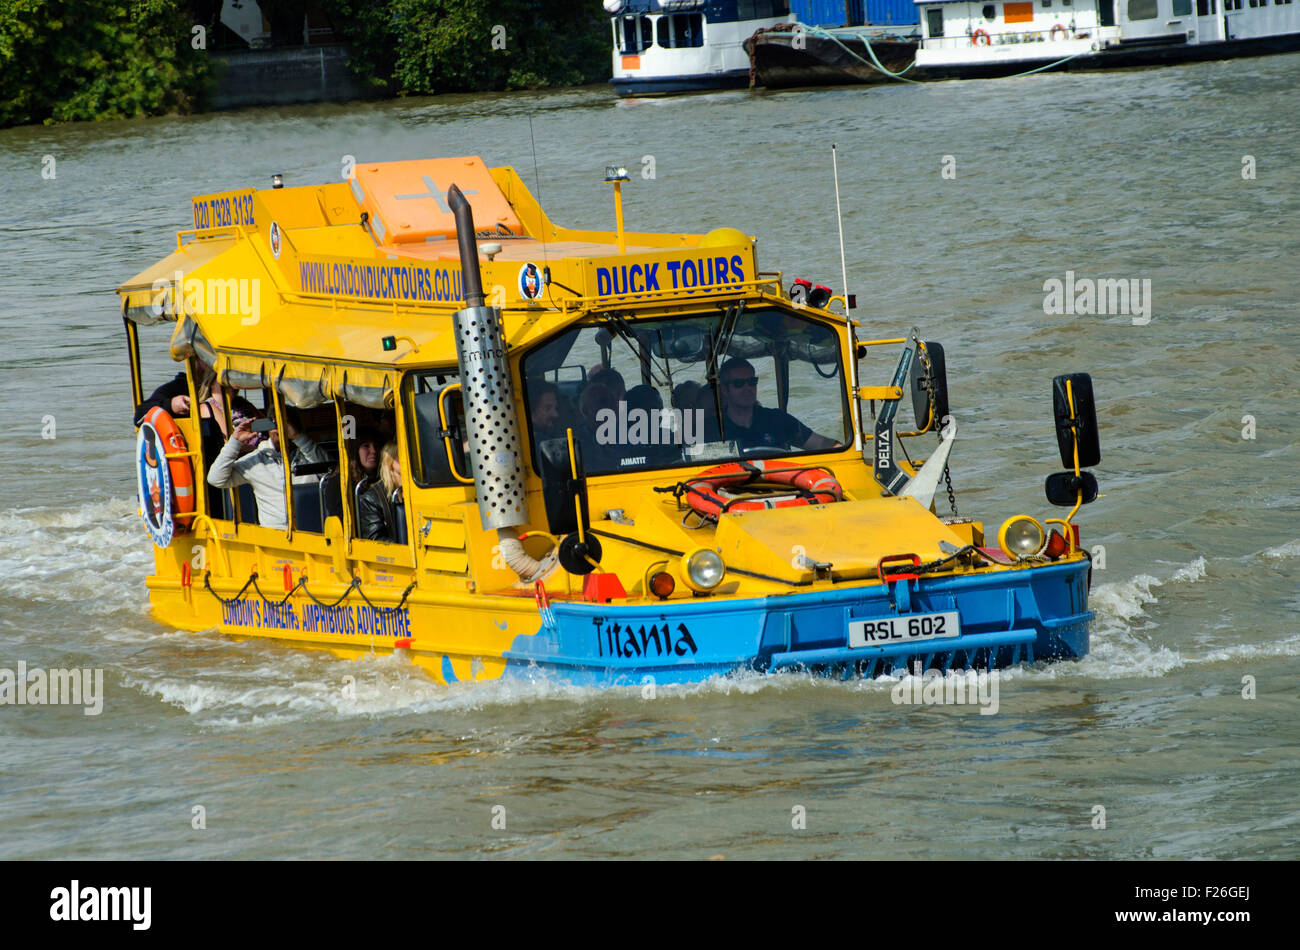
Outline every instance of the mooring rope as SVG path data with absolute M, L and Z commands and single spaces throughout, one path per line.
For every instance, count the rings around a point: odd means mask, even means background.
M 319 606 L 330 608 L 338 607 L 354 589 L 372 610 L 382 614 L 395 613 L 404 607 L 411 593 L 417 585 L 417 581 L 413 579 L 403 592 L 398 604 L 393 607 L 377 607 L 369 598 L 362 587 L 360 578 L 354 575 L 349 585 L 337 599 L 328 603 L 315 596 L 308 588 L 306 577 L 300 577 L 298 581 L 276 604 L 284 605 L 294 593 L 300 589 L 313 602 Z M 226 607 L 238 601 L 251 585 L 263 601 L 272 602 L 260 589 L 257 572 L 252 572 L 240 591 L 230 598 L 224 598 L 213 589 L 210 583 L 210 572 L 204 572 L 204 588 Z
M 863 41 L 865 47 L 871 58 L 871 62 L 865 59 L 843 43 L 838 36 L 819 27 L 805 25 L 804 29 L 810 33 L 833 41 L 853 58 L 888 77 L 904 82 L 920 84 L 924 81 L 909 78 L 904 75 L 916 66 L 916 60 L 900 72 L 894 72 L 883 66 L 876 55 L 868 37 L 864 34 L 858 33 L 853 34 Z M 1051 69 L 1092 51 L 1084 50 L 1048 64 L 1002 78 L 1018 78 Z

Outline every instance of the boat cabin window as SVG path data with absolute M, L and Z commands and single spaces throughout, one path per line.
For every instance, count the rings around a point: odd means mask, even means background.
M 715 315 L 630 321 L 617 316 L 579 326 L 539 347 L 524 358 L 523 367 L 531 452 L 537 466 L 545 443 L 558 442 L 546 451 L 563 455 L 567 429 L 572 428 L 589 475 L 704 464 L 749 457 L 788 457 L 840 449 L 852 442 L 838 335 L 834 328 L 776 309 L 745 310 L 735 306 Z
M 982 8 L 981 14 L 984 20 L 992 20 L 996 18 L 996 9 L 994 5 L 990 4 L 986 4 Z
M 1172 15 L 1177 17 L 1180 16 L 1190 16 L 1192 7 L 1191 0 L 1172 0 Z
M 658 45 L 665 48 L 682 48 L 699 47 L 703 45 L 703 16 L 699 13 L 680 13 L 661 16 L 658 22 Z
M 944 36 L 944 17 L 942 8 L 930 8 L 926 12 L 928 35 L 935 38 Z
M 409 373 L 404 380 L 402 389 L 407 421 L 411 471 L 414 482 L 421 487 L 435 487 L 465 484 L 456 476 L 471 477 L 465 450 L 465 434 L 463 403 L 456 374 L 451 371 Z
M 1127 14 L 1130 21 L 1153 19 L 1158 15 L 1158 0 L 1128 0 Z
M 614 19 L 615 29 L 615 41 L 621 54 L 637 54 L 654 45 L 654 29 L 652 20 L 646 16 L 626 16 Z
M 300 409 L 282 401 L 281 414 L 286 429 L 245 431 L 240 424 L 277 419 L 271 391 L 263 388 L 260 409 L 248 400 L 256 393 L 220 387 L 207 376 L 196 390 L 196 394 L 220 393 L 201 405 L 201 429 L 204 466 L 203 480 L 208 486 L 208 510 L 213 518 L 284 529 L 288 507 L 285 497 L 283 460 L 287 457 L 292 465 L 291 480 L 294 530 L 321 533 L 325 519 L 340 509 L 337 425 L 333 404 Z M 227 408 L 220 403 L 223 398 L 230 402 Z
M 737 18 L 741 21 L 787 16 L 789 12 L 789 0 L 738 0 L 737 7 Z
M 1197 16 L 1207 16 L 1217 13 L 1215 0 L 1197 0 Z
M 341 426 L 348 465 L 346 491 L 335 492 L 330 485 L 327 508 L 330 515 L 342 514 L 338 506 L 347 505 L 350 509 L 354 536 L 365 537 L 362 521 L 362 496 L 376 485 L 382 483 L 382 471 L 385 451 L 395 452 L 397 439 L 395 413 L 345 402 L 341 405 Z M 390 536 L 378 540 L 394 540 Z M 342 478 L 337 472 L 332 478 Z

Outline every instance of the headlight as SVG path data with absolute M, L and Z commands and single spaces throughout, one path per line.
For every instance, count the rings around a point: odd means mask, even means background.
M 699 548 L 686 554 L 682 561 L 682 577 L 693 590 L 702 592 L 712 590 L 722 581 L 725 573 L 725 566 L 721 557 L 713 549 Z
M 999 530 L 998 539 L 999 546 L 1003 552 L 1013 559 L 1018 559 L 1037 554 L 1043 548 L 1046 536 L 1042 525 L 1030 516 L 1020 515 L 1011 518 L 1004 522 Z

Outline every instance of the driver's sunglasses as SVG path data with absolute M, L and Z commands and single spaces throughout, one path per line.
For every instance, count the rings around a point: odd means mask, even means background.
M 737 378 L 728 380 L 727 384 L 732 387 L 737 389 L 745 387 L 756 387 L 758 383 L 758 376 L 751 376 L 749 377 Z

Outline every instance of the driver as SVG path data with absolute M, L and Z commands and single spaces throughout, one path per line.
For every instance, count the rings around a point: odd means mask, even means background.
M 743 358 L 736 357 L 726 361 L 720 369 L 719 376 L 726 439 L 736 441 L 740 449 L 768 446 L 783 448 L 798 448 L 810 451 L 822 450 L 840 447 L 840 443 L 812 431 L 792 415 L 782 410 L 759 405 L 757 397 L 758 378 L 754 366 Z M 716 418 L 712 424 L 716 427 Z

